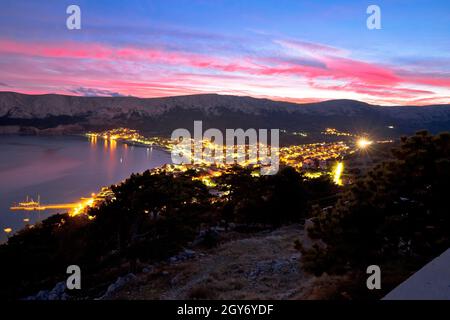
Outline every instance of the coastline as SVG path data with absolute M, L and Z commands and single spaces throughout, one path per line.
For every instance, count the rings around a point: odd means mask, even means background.
M 134 155 L 129 160 L 128 169 L 119 169 L 121 156 L 125 159 L 125 154 L 121 155 L 123 147 L 115 151 L 115 158 L 116 166 L 109 166 L 111 152 L 104 156 L 103 145 L 92 159 L 89 155 L 78 157 L 77 150 L 85 143 L 88 149 L 88 138 L 83 134 L 78 133 L 52 136 L 45 136 L 25 134 L 8 134 L 1 135 L 9 145 L 10 140 L 19 142 L 23 139 L 38 137 L 46 139 L 43 147 L 65 145 L 64 141 L 79 141 L 79 145 L 70 143 L 72 151 L 67 157 L 61 157 L 56 154 L 59 159 L 57 163 L 50 161 L 49 168 L 44 176 L 53 179 L 42 184 L 31 182 L 26 185 L 14 187 L 13 191 L 2 194 L 1 208 L 4 214 L 2 218 L 1 229 L 3 235 L 0 239 L 0 243 L 7 242 L 7 237 L 21 230 L 27 225 L 22 222 L 23 218 L 31 219 L 29 224 L 34 224 L 58 213 L 66 212 L 62 210 L 50 210 L 40 211 L 38 216 L 33 211 L 22 213 L 13 213 L 8 209 L 12 203 L 22 201 L 28 195 L 34 198 L 40 194 L 44 204 L 65 203 L 71 203 L 76 202 L 92 193 L 98 193 L 104 186 L 108 187 L 119 183 L 134 173 L 141 173 L 154 167 L 159 167 L 162 162 L 166 163 L 171 159 L 167 150 L 158 146 L 152 146 L 158 155 L 149 163 L 144 159 L 146 152 L 143 145 L 135 145 Z M 63 166 L 61 162 L 66 162 L 65 158 L 82 161 L 86 158 L 86 162 L 76 166 L 81 169 L 72 168 L 74 166 Z M 93 167 L 92 161 L 99 163 L 93 166 L 99 170 L 100 183 L 91 183 L 96 171 Z M 11 233 L 5 234 L 3 229 L 13 228 Z M 37 174 L 36 180 L 45 173 L 41 170 Z M 23 159 L 28 158 L 21 153 L 16 155 Z M 60 167 L 59 173 L 52 173 L 55 169 Z M 27 181 L 28 174 L 19 181 Z M 85 165 L 89 173 L 83 173 Z M 31 176 L 34 172 L 27 169 Z M 56 138 L 54 142 L 46 140 Z M 102 168 L 106 164 L 110 169 Z M 11 161 L 4 159 L 5 164 Z M 56 147 L 56 153 L 61 148 Z M 50 149 L 44 153 L 53 152 Z M 118 142 L 125 145 L 123 141 Z M 73 149 L 74 145 L 78 149 Z

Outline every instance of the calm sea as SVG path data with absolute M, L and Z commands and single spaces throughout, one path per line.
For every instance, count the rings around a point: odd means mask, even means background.
M 75 202 L 81 198 L 97 192 L 104 186 L 108 186 L 122 181 L 133 173 L 138 173 L 170 162 L 170 154 L 156 148 L 133 147 L 121 143 L 105 141 L 100 139 L 96 142 L 83 137 L 67 136 L 59 137 L 21 136 L 0 136 L 0 242 L 4 242 L 8 235 L 4 232 L 4 228 L 12 228 L 12 233 L 24 227 L 26 223 L 23 219 L 29 219 L 32 224 L 62 210 L 46 211 L 12 211 L 8 208 L 13 204 L 25 200 L 28 195 L 36 201 L 39 195 L 41 203 L 47 204 Z

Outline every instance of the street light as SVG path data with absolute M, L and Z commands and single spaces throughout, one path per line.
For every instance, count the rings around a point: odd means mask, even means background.
M 333 171 L 333 179 L 334 183 L 341 186 L 343 184 L 342 181 L 342 176 L 344 168 L 344 166 L 343 162 L 338 162 L 334 168 Z
M 366 138 L 359 138 L 356 143 L 358 148 L 361 149 L 367 149 L 369 146 L 373 144 L 373 141 L 369 140 Z

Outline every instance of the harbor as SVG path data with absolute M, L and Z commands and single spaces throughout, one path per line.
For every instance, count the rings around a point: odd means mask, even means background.
M 51 204 L 43 204 L 40 202 L 40 198 L 38 195 L 38 199 L 39 200 L 35 201 L 27 196 L 25 201 L 14 204 L 10 207 L 10 210 L 15 211 L 39 211 L 59 209 L 74 209 L 79 204 L 75 203 L 71 203 Z
M 67 210 L 70 216 L 76 216 L 80 214 L 85 213 L 86 209 L 93 207 L 97 207 L 105 201 L 114 199 L 114 194 L 111 189 L 107 187 L 103 187 L 98 194 L 92 193 L 90 197 L 80 198 L 80 201 L 73 203 L 69 203 L 47 204 L 41 203 L 40 196 L 38 196 L 38 200 L 36 202 L 31 198 L 27 196 L 25 201 L 14 204 L 10 207 L 10 210 L 15 211 L 35 211 L 56 210 L 60 209 L 63 210 Z

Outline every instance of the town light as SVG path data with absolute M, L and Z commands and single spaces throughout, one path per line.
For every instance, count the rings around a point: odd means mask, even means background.
M 372 143 L 373 145 L 373 141 L 369 140 L 366 138 L 359 138 L 356 143 L 358 148 L 360 149 L 364 149 L 368 148 Z
M 332 174 L 333 172 L 333 182 L 338 185 L 342 185 L 342 175 L 344 170 L 344 166 L 343 162 L 338 162 L 334 168 Z

